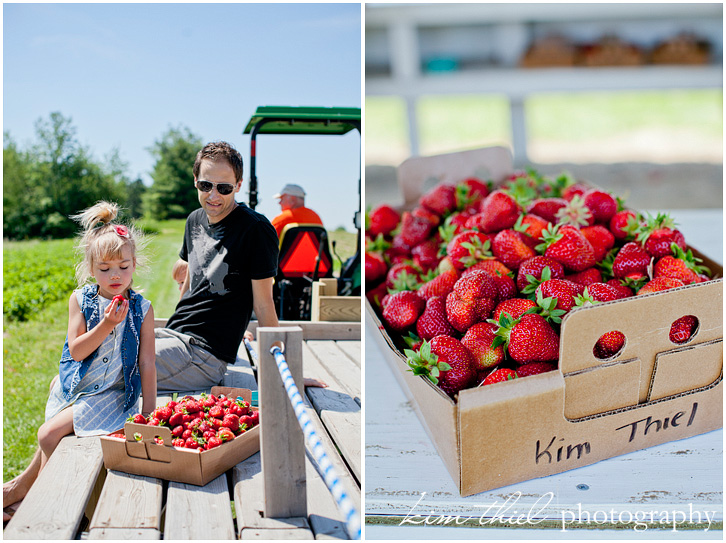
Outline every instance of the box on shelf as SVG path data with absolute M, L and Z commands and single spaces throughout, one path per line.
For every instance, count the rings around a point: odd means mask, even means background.
M 259 425 L 237 436 L 231 441 L 209 450 L 201 451 L 179 448 L 171 446 L 172 435 L 170 428 L 137 424 L 127 422 L 124 428 L 126 441 L 104 436 L 100 438 L 105 468 L 129 473 L 202 486 L 206 484 L 237 464 L 259 451 L 260 443 L 260 429 Z M 213 387 L 210 392 L 215 395 L 223 394 L 231 398 L 242 397 L 247 403 L 252 401 L 252 392 L 247 389 L 224 387 Z M 153 440 L 157 436 L 161 438 L 164 444 L 158 444 Z M 137 442 L 134 436 L 137 432 L 143 439 Z M 257 411 L 253 405 L 252 410 Z
M 466 496 L 534 478 L 550 475 L 644 448 L 710 431 L 722 427 L 723 379 L 723 345 L 722 334 L 723 278 L 652 294 L 573 309 L 563 320 L 561 328 L 559 370 L 460 392 L 456 403 L 427 379 L 407 371 L 406 357 L 367 301 L 366 324 L 380 332 L 374 333 L 389 363 L 461 493 Z M 512 171 L 510 151 L 499 147 L 407 160 L 397 170 L 406 208 L 412 207 L 429 178 L 454 183 L 474 174 L 499 182 Z M 599 360 L 593 355 L 593 347 L 601 335 L 615 329 L 626 335 L 625 347 L 615 359 Z M 672 322 L 685 315 L 695 315 L 699 322 L 697 333 L 684 345 L 675 345 L 668 339 Z M 723 274 L 722 266 L 694 250 L 716 277 Z

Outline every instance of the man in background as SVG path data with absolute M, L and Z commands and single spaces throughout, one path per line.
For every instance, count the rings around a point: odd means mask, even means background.
M 279 238 L 285 226 L 292 223 L 303 224 L 316 224 L 323 225 L 323 222 L 317 213 L 311 209 L 305 207 L 305 192 L 302 187 L 296 184 L 288 184 L 283 187 L 281 191 L 273 197 L 279 200 L 282 212 L 271 220 Z

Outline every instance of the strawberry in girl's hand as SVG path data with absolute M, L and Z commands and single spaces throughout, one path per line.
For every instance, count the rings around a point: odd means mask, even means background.
M 117 302 L 119 306 L 125 301 L 125 299 L 123 295 L 119 294 L 115 296 L 114 296 L 112 300 L 112 303 Z

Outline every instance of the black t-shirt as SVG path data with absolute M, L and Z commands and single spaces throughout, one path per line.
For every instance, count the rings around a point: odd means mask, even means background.
M 227 362 L 234 363 L 238 349 L 250 319 L 253 306 L 252 281 L 276 276 L 278 261 L 278 239 L 274 228 L 267 218 L 240 203 L 230 214 L 218 223 L 210 224 L 206 213 L 200 208 L 191 213 L 186 222 L 184 240 L 179 256 L 189 264 L 190 287 L 178 303 L 174 313 L 168 321 L 167 327 L 193 337 L 201 347 Z

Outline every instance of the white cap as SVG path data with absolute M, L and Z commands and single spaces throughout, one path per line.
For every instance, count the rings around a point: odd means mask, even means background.
M 287 184 L 281 189 L 279 193 L 274 195 L 273 198 L 279 199 L 284 195 L 286 194 L 302 198 L 304 198 L 306 194 L 302 187 L 296 184 Z

